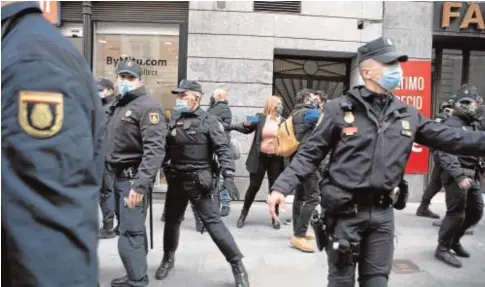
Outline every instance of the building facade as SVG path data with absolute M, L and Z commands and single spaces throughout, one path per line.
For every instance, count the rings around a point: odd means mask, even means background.
M 200 81 L 206 94 L 219 87 L 228 90 L 234 122 L 244 121 L 245 115 L 262 111 L 265 99 L 270 95 L 277 94 L 283 98 L 286 113 L 293 108 L 296 91 L 307 87 L 326 91 L 332 97 L 361 82 L 356 66 L 356 52 L 358 47 L 371 40 L 381 36 L 387 36 L 399 50 L 408 54 L 411 60 L 403 67 L 404 79 L 396 93 L 401 100 L 415 106 L 428 116 L 435 116 L 440 101 L 452 95 L 462 83 L 472 82 L 485 94 L 485 30 L 484 25 L 485 3 L 420 1 L 416 2 L 357 1 L 353 2 L 291 1 L 276 2 L 266 1 L 118 2 L 94 1 L 89 8 L 81 2 L 59 2 L 58 28 L 83 52 L 92 51 L 91 63 L 95 77 L 114 78 L 114 67 L 120 58 L 131 57 L 143 65 L 145 82 L 151 93 L 169 111 L 175 102 L 170 90 L 183 78 Z M 426 183 L 429 159 L 428 150 L 415 144 L 405 176 L 411 184 L 411 200 L 418 199 Z M 243 156 L 237 162 L 236 181 L 242 193 L 249 184 L 245 163 L 253 137 L 234 133 L 243 148 Z M 260 199 L 265 199 L 267 192 L 260 192 Z M 203 104 L 208 105 L 209 97 L 203 97 Z M 266 180 L 262 189 L 268 189 Z

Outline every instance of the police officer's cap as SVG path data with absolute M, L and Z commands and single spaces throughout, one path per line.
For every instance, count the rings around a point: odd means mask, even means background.
M 137 78 L 141 78 L 141 66 L 135 62 L 130 60 L 124 60 L 119 62 L 116 69 L 116 73 L 117 75 L 124 74 L 129 74 Z
M 98 91 L 102 91 L 106 89 L 109 89 L 114 90 L 114 87 L 113 82 L 107 79 L 103 78 L 99 78 L 98 80 L 97 78 L 97 89 Z
M 455 96 L 456 101 L 459 102 L 469 102 L 478 101 L 479 99 L 478 91 L 476 87 L 472 85 L 467 85 L 465 84 L 458 90 Z
M 397 61 L 401 62 L 405 62 L 408 60 L 408 56 L 402 53 L 398 53 L 391 39 L 382 37 L 369 42 L 358 49 L 358 64 L 368 59 L 372 59 L 383 64 L 388 64 Z
M 194 81 L 183 79 L 179 84 L 178 88 L 172 90 L 172 94 L 176 94 L 183 93 L 187 91 L 194 91 L 203 94 L 202 89 L 200 84 L 195 81 Z

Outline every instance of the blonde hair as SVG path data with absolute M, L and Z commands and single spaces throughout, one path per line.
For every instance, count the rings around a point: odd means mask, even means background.
M 228 97 L 228 92 L 223 89 L 216 89 L 214 92 L 214 97 L 216 101 L 226 101 Z
M 274 116 L 277 104 L 281 102 L 281 98 L 273 95 L 274 96 L 271 96 L 266 100 L 264 108 L 264 114 L 267 115 Z

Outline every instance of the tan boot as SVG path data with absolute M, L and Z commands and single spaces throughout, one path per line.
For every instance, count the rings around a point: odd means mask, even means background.
M 293 236 L 292 237 L 290 240 L 291 245 L 295 248 L 299 250 L 304 252 L 311 253 L 315 252 L 315 248 L 304 238 Z
M 307 232 L 306 236 L 305 237 L 306 240 L 315 240 L 315 234 L 312 232 Z

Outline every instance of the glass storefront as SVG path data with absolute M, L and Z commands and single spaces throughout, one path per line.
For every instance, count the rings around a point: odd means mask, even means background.
M 94 72 L 96 77 L 102 77 L 116 81 L 115 69 L 120 59 L 131 59 L 141 65 L 142 69 L 142 79 L 148 91 L 153 97 L 159 101 L 164 109 L 171 109 L 175 103 L 175 97 L 171 94 L 171 90 L 178 85 L 178 67 L 179 41 L 178 30 L 170 29 L 164 29 L 157 32 L 149 31 L 150 35 L 142 35 L 147 32 L 142 27 L 138 27 L 123 31 L 124 30 L 117 31 L 116 27 L 106 29 L 102 27 L 97 32 L 95 40 L 95 51 Z

